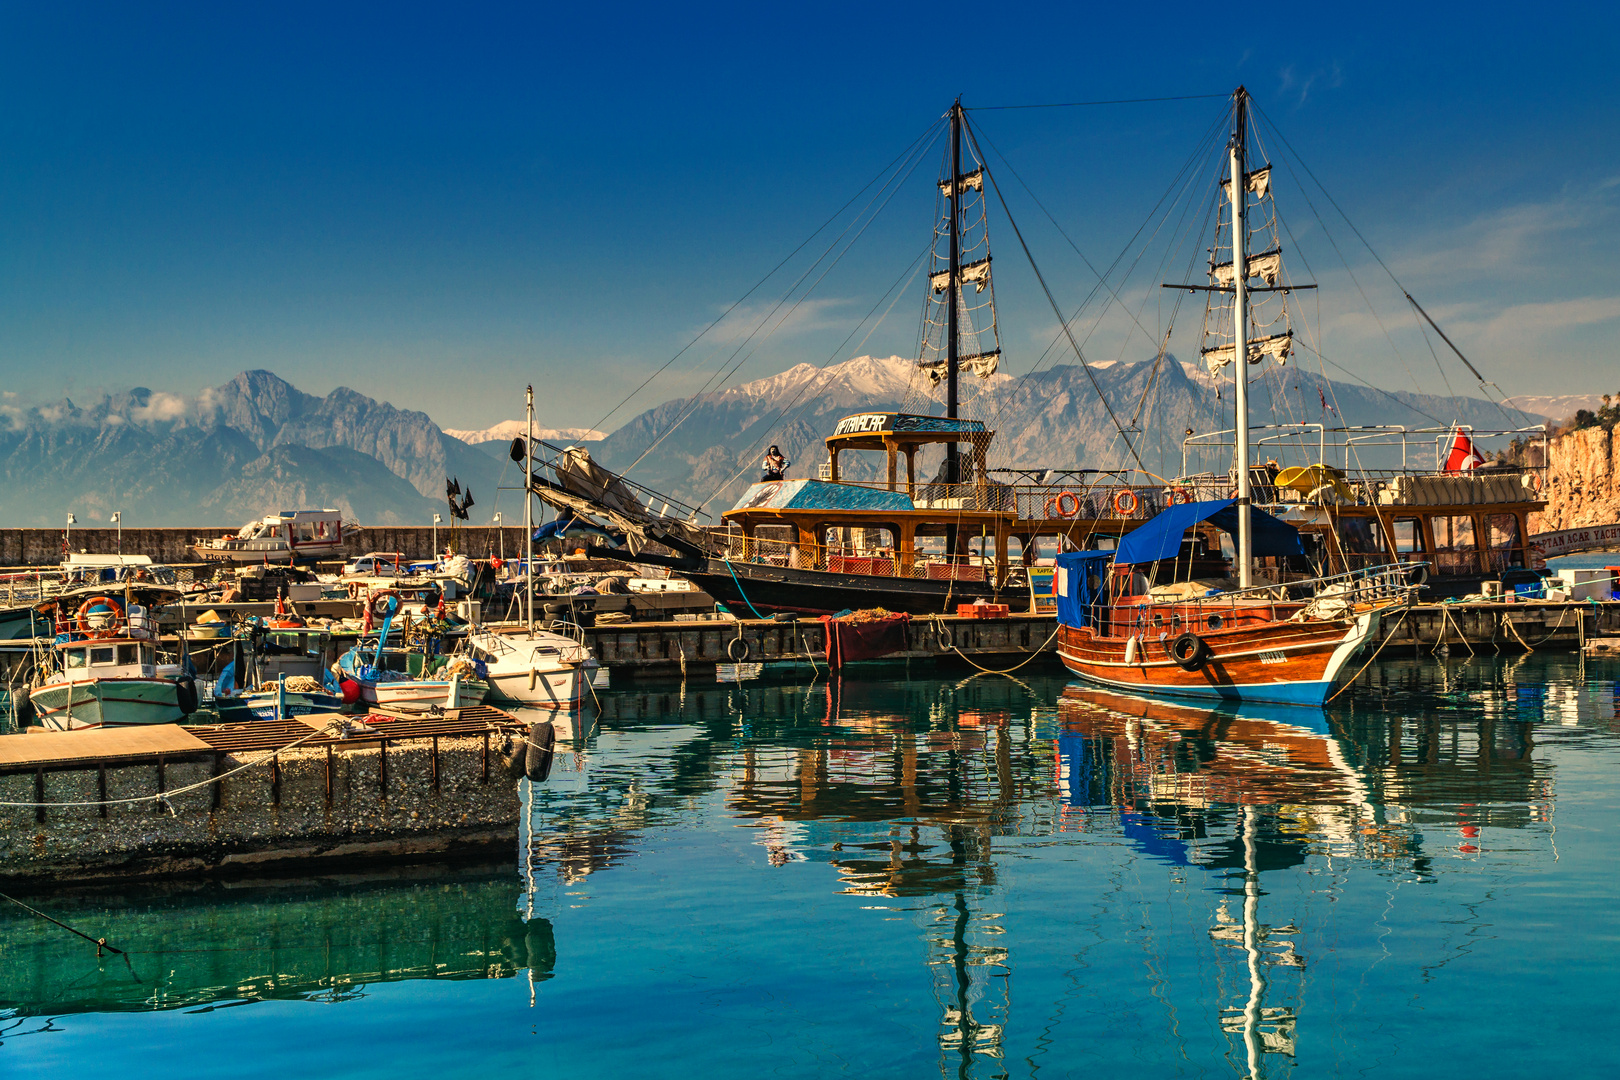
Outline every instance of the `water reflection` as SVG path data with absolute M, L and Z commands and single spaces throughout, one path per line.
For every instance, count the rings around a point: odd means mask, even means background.
M 110 953 L 99 958 L 93 945 L 8 904 L 0 912 L 0 1008 L 8 1012 L 1 1040 L 22 1031 L 21 1018 L 91 1011 L 197 1010 L 281 998 L 335 1003 L 364 996 L 373 984 L 418 979 L 457 980 L 510 978 L 526 969 L 536 981 L 550 978 L 557 952 L 548 921 L 522 922 L 512 910 L 513 884 L 509 868 L 458 869 L 419 867 L 397 874 L 362 877 L 92 890 L 33 899 L 63 922 L 93 930 L 127 953 L 128 961 Z
M 605 696 L 603 735 L 616 749 L 583 747 L 570 774 L 535 794 L 526 872 L 542 893 L 548 874 L 572 885 L 635 857 L 661 828 L 704 822 L 754 829 L 761 860 L 773 867 L 821 863 L 829 872 L 824 887 L 847 896 L 909 900 L 920 921 L 925 965 L 937 1007 L 941 1074 L 974 1075 L 977 1060 L 994 1076 L 1006 1053 L 1015 967 L 1045 961 L 1053 942 L 1016 944 L 1001 894 L 1011 841 L 1078 839 L 1128 846 L 1146 860 L 1201 877 L 1209 980 L 1192 998 L 1208 1007 L 1237 1075 L 1266 1076 L 1294 1060 L 1311 962 L 1301 940 L 1316 931 L 1295 912 L 1273 913 L 1271 878 L 1359 866 L 1390 879 L 1430 881 L 1455 859 L 1482 856 L 1482 829 L 1539 832 L 1531 847 L 1545 847 L 1551 810 L 1552 766 L 1537 758 L 1538 724 L 1574 725 L 1589 733 L 1615 732 L 1615 684 L 1568 677 L 1558 662 L 1464 661 L 1377 665 L 1342 706 L 1328 711 L 1240 706 L 1214 709 L 1131 698 L 1048 679 L 793 686 L 727 686 Z

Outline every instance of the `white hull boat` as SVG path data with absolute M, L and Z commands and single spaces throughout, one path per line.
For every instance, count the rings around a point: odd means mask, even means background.
M 599 665 L 581 642 L 558 633 L 515 627 L 505 631 L 484 627 L 470 633 L 467 640 L 467 654 L 484 663 L 492 695 L 498 700 L 510 703 L 566 709 L 578 708 L 586 691 L 585 685 Z

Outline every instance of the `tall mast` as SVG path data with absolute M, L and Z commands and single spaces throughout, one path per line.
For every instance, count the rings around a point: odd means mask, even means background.
M 961 136 L 962 108 L 959 97 L 953 104 L 950 114 L 951 130 L 951 168 L 948 284 L 947 295 L 947 416 L 952 419 L 958 418 L 958 298 L 960 274 L 960 243 L 959 228 L 961 188 Z M 953 484 L 961 482 L 958 444 L 953 441 L 946 443 L 946 483 Z
M 1246 589 L 1252 585 L 1252 547 L 1248 383 L 1247 264 L 1246 193 L 1245 178 L 1246 156 L 1246 89 L 1241 86 L 1234 93 L 1234 132 L 1229 146 L 1230 154 L 1234 301 L 1233 310 L 1237 495 L 1238 524 L 1237 555 L 1239 586 Z
M 533 420 L 533 388 L 531 383 L 526 390 L 525 491 L 525 501 L 524 514 L 526 546 L 525 563 L 525 616 L 528 634 L 532 637 L 534 630 L 533 605 L 533 559 L 534 555 L 532 510 L 533 496 L 532 490 L 534 425 Z

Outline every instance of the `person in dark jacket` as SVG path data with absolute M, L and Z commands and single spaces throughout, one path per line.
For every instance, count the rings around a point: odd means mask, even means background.
M 762 482 L 777 481 L 784 479 L 784 472 L 791 464 L 781 453 L 778 446 L 772 444 L 762 462 Z

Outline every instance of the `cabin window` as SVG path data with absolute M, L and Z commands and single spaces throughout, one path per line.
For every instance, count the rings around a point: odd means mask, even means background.
M 82 668 L 86 666 L 86 656 L 84 650 L 71 650 L 66 653 L 67 668 Z
M 118 658 L 117 662 L 121 665 L 133 665 L 138 663 L 138 646 L 131 644 L 124 644 L 117 647 L 118 654 Z
M 112 665 L 115 661 L 115 651 L 113 647 L 98 647 L 90 649 L 90 662 L 92 666 Z
M 1473 517 L 1469 516 L 1436 516 L 1432 520 L 1436 550 L 1436 569 L 1442 574 L 1454 574 L 1476 572 L 1479 567 Z
M 1424 550 L 1424 542 L 1420 519 L 1414 518 L 1399 518 L 1391 521 L 1390 530 L 1394 543 L 1394 552 L 1403 556 L 1421 554 Z
M 1363 555 L 1377 554 L 1382 552 L 1381 531 L 1373 520 L 1363 518 L 1346 517 L 1339 521 L 1339 534 L 1343 550 L 1346 554 Z
M 1523 557 L 1519 539 L 1518 521 L 1515 514 L 1493 514 L 1487 516 L 1489 569 L 1496 572 L 1523 567 Z

